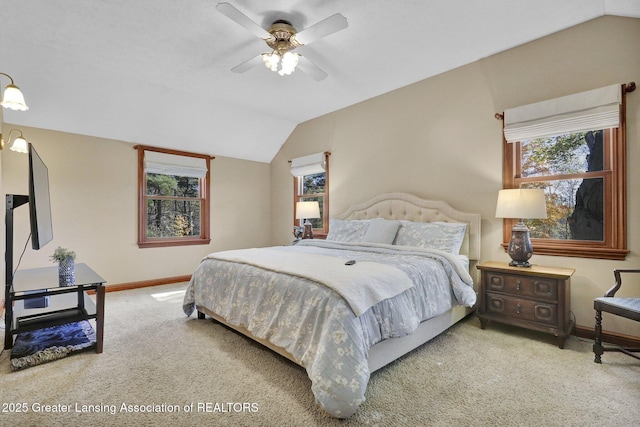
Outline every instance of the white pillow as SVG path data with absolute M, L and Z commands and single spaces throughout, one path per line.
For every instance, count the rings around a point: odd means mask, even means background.
M 400 222 L 395 220 L 388 220 L 381 218 L 377 218 L 371 220 L 364 236 L 361 242 L 388 244 L 393 244 L 397 232 L 400 226 Z
M 432 222 L 426 223 L 422 222 L 400 221 L 401 225 L 392 244 L 402 246 L 410 246 L 424 248 L 441 250 L 455 254 L 458 254 L 462 245 L 465 235 L 467 224 L 463 223 L 439 222 Z
M 329 232 L 325 240 L 331 240 L 341 242 L 352 242 L 356 243 L 361 242 L 366 231 L 369 225 L 369 220 L 345 220 L 331 219 L 330 222 Z

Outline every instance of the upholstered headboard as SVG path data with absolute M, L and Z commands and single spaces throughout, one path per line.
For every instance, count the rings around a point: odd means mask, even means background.
M 378 218 L 402 220 L 425 222 L 430 222 L 434 221 L 468 223 L 467 232 L 460 253 L 469 257 L 471 261 L 479 262 L 481 245 L 480 236 L 480 215 L 475 213 L 468 213 L 456 210 L 444 201 L 439 201 L 423 199 L 413 195 L 404 193 L 386 193 L 377 196 L 365 202 L 354 205 L 345 212 L 332 217 L 339 219 L 365 219 Z

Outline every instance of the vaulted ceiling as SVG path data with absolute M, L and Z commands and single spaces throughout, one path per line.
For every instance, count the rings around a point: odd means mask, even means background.
M 429 0 L 320 0 L 294 1 L 226 0 L 266 30 L 277 19 L 285 19 L 300 31 L 338 12 L 348 19 L 348 28 L 295 50 L 329 73 L 325 80 L 317 81 L 299 70 L 288 76 L 280 76 L 260 64 L 244 73 L 232 73 L 231 68 L 269 49 L 261 40 L 216 9 L 217 0 L 0 0 L 0 71 L 10 74 L 23 92 L 30 109 L 25 112 L 4 111 L 4 122 L 208 154 L 269 163 L 297 124 L 424 79 L 606 14 L 640 18 L 640 0 Z

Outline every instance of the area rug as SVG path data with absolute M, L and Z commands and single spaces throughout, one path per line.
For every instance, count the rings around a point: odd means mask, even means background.
M 72 354 L 86 349 L 94 345 L 96 340 L 95 333 L 91 324 L 87 320 L 79 322 L 71 323 L 18 334 L 11 352 L 11 370 L 15 371 L 60 359 Z

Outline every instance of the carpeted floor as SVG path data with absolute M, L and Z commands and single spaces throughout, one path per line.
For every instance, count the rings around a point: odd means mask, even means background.
M 342 421 L 329 418 L 315 405 L 306 371 L 281 357 L 211 321 L 185 317 L 180 309 L 185 283 L 127 291 L 107 293 L 104 353 L 83 352 L 57 361 L 14 372 L 9 369 L 9 350 L 0 355 L 0 425 L 47 426 L 167 425 L 296 426 L 636 426 L 640 417 L 640 362 L 622 354 L 605 353 L 602 365 L 593 364 L 592 342 L 571 337 L 562 351 L 551 336 L 493 324 L 485 331 L 474 316 L 396 362 L 372 375 L 365 402 L 351 419 Z

